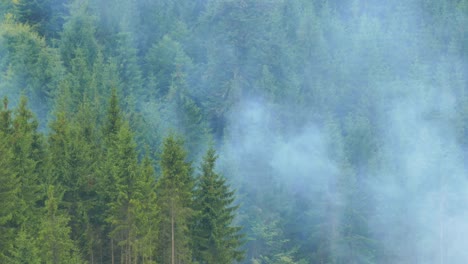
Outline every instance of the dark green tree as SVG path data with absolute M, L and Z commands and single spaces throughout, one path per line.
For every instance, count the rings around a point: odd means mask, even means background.
M 17 102 L 22 94 L 35 99 L 31 103 L 31 107 L 37 113 L 40 118 L 45 118 L 47 114 L 48 108 L 52 106 L 63 71 L 59 57 L 55 49 L 48 47 L 44 39 L 36 33 L 32 27 L 26 24 L 18 23 L 13 17 L 9 16 L 0 26 L 0 76 L 2 76 L 2 82 L 0 82 L 0 89 L 3 94 L 9 94 L 13 102 Z
M 5 104 L 3 108 L 0 112 L 0 174 L 0 200 L 2 201 L 0 205 L 0 228 L 1 232 L 0 241 L 0 262 L 6 262 L 6 255 L 9 248 L 13 245 L 15 233 L 16 230 L 12 224 L 13 215 L 19 202 L 18 197 L 20 183 L 17 172 L 13 166 L 13 161 L 14 157 L 11 145 L 12 136 L 11 131 L 11 111 L 7 109 L 8 100 L 5 97 L 4 102 Z
M 78 57 L 78 52 L 82 53 L 81 55 L 87 68 L 91 69 L 100 52 L 100 48 L 95 37 L 96 30 L 94 17 L 90 13 L 89 7 L 86 2 L 78 1 L 73 1 L 70 7 L 70 15 L 67 19 L 63 27 L 63 30 L 60 36 L 60 53 L 65 67 L 69 70 L 71 67 L 71 63 L 74 58 Z
M 27 231 L 22 227 L 17 234 L 12 248 L 10 248 L 10 255 L 9 260 L 4 262 L 15 264 L 29 263 L 34 264 L 40 264 L 42 260 L 38 241 L 37 237 L 29 235 Z
M 37 216 L 39 208 L 39 202 L 45 197 L 45 193 L 41 187 L 44 181 L 42 177 L 45 167 L 45 154 L 43 145 L 42 134 L 37 131 L 38 127 L 38 122 L 35 118 L 33 113 L 27 108 L 27 99 L 23 96 L 18 106 L 14 111 L 14 117 L 12 121 L 13 129 L 11 140 L 13 151 L 13 157 L 12 164 L 14 169 L 14 173 L 19 177 L 19 203 L 17 206 L 18 214 L 16 215 L 18 223 L 27 225 L 30 228 L 34 228 L 37 223 Z
M 113 198 L 108 205 L 109 209 L 106 221 L 112 226 L 109 234 L 116 248 L 112 248 L 112 259 L 118 262 L 127 263 L 131 263 L 134 259 L 138 259 L 137 242 L 139 231 L 135 211 L 143 201 L 142 184 L 142 175 L 139 171 L 136 149 L 136 144 L 133 139 L 133 137 L 127 122 L 123 122 L 115 142 L 115 145 L 109 149 L 107 158 L 110 176 L 112 180 Z M 121 254 L 115 255 L 116 251 Z
M 42 35 L 52 38 L 57 38 L 62 26 L 64 17 L 66 14 L 66 6 L 62 0 L 49 0 L 29 1 L 20 0 L 11 2 L 15 2 L 15 14 L 20 22 L 31 25 Z
M 142 195 L 141 200 L 135 200 L 132 202 L 136 221 L 136 226 L 138 226 L 136 249 L 140 258 L 143 263 L 154 263 L 156 256 L 156 251 L 159 241 L 158 229 L 159 219 L 159 207 L 157 203 L 156 188 L 156 178 L 152 162 L 149 156 L 149 151 L 147 150 L 140 167 L 141 179 L 138 183 Z
M 64 112 L 58 112 L 56 119 L 50 125 L 50 132 L 48 140 L 49 144 L 49 159 L 48 182 L 57 186 L 56 190 L 63 195 L 60 202 L 62 207 L 64 207 L 71 218 L 70 224 L 71 230 L 71 238 L 76 241 L 78 246 L 82 249 L 83 256 L 91 260 L 100 252 L 98 240 L 100 223 L 94 220 L 100 216 L 94 213 L 98 210 L 97 187 L 100 174 L 98 169 L 102 163 L 101 154 L 97 144 L 98 131 L 93 120 L 96 120 L 96 114 L 92 112 L 92 108 L 89 102 L 85 102 L 80 105 L 78 112 L 70 117 Z
M 68 225 L 70 218 L 66 213 L 60 211 L 58 208 L 60 196 L 56 197 L 54 190 L 54 186 L 48 186 L 47 199 L 45 203 L 46 213 L 41 225 L 41 229 L 39 231 L 39 238 L 42 258 L 46 264 L 73 263 L 81 263 L 77 248 L 74 242 L 70 237 L 70 233 L 71 229 Z
M 244 256 L 243 251 L 239 248 L 242 244 L 242 236 L 240 232 L 242 228 L 234 225 L 234 220 L 238 206 L 233 205 L 235 198 L 235 194 L 226 182 L 225 178 L 215 172 L 215 164 L 217 157 L 214 149 L 210 148 L 204 157 L 201 169 L 202 174 L 199 176 L 194 203 L 195 203 L 196 216 L 193 224 L 194 248 L 194 259 L 202 263 L 213 264 L 217 263 L 222 264 L 226 264 L 242 260 Z
M 109 105 L 107 109 L 107 117 L 103 126 L 103 133 L 107 144 L 112 144 L 116 139 L 122 125 L 123 120 L 122 119 L 122 114 L 120 108 L 117 92 L 115 89 L 113 89 L 111 95 L 109 102 Z
M 163 263 L 190 263 L 192 258 L 190 246 L 190 232 L 189 227 L 190 221 L 193 215 L 193 194 L 194 182 L 191 165 L 186 160 L 187 154 L 183 147 L 183 141 L 177 138 L 173 135 L 169 135 L 163 142 L 160 164 L 161 168 L 161 177 L 158 182 L 157 189 L 157 199 L 160 210 L 159 234 L 160 238 L 158 250 L 158 262 Z

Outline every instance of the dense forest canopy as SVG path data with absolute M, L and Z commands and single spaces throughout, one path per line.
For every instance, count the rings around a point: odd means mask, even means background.
M 393 1 L 353 0 L 0 0 L 0 257 L 0 263 L 248 263 L 255 264 L 352 263 L 468 263 L 468 203 L 468 0 L 399 0 Z

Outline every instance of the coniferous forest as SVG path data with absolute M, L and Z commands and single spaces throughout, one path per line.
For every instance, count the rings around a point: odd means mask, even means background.
M 259 264 L 365 264 L 468 264 L 468 0 L 15 0 L 0 0 L 0 263 L 8 263 L 217 264 L 240 263 Z

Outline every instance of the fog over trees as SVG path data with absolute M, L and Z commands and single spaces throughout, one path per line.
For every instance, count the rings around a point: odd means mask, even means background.
M 0 263 L 103 263 L 220 264 L 229 263 L 274 264 L 330 263 L 447 264 L 468 263 L 468 33 L 468 0 L 348 0 L 0 0 L 0 255 Z

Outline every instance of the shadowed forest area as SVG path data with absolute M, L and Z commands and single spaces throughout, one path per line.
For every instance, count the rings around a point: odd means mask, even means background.
M 261 264 L 365 264 L 468 264 L 468 33 L 468 0 L 132 0 L 0 0 L 0 237 L 0 263 L 102 263 L 219 264 L 238 263 Z

